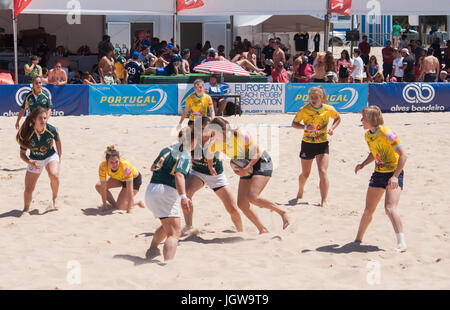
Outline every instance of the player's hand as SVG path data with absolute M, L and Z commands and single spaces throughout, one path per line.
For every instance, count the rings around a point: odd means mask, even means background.
M 40 170 L 41 169 L 39 165 L 37 165 L 36 161 L 30 161 L 30 165 L 36 170 Z
M 15 126 L 16 130 L 19 130 L 20 127 L 19 122 L 16 122 Z
M 388 188 L 390 189 L 394 189 L 398 188 L 398 178 L 394 176 L 393 176 L 389 179 L 388 184 Z
M 328 131 L 328 135 L 332 136 L 334 132 L 334 130 L 330 128 Z
M 217 172 L 216 172 L 215 168 L 211 167 L 213 168 L 209 168 L 211 175 L 216 176 L 217 176 Z
M 363 169 L 364 166 L 362 164 L 357 164 L 359 165 L 356 165 L 355 169 L 355 173 L 356 175 L 358 171 L 362 169 Z
M 182 198 L 181 201 L 181 206 L 182 208 L 185 212 L 189 212 L 190 208 L 192 208 L 193 205 L 191 200 L 190 199 L 186 197 L 187 198 Z

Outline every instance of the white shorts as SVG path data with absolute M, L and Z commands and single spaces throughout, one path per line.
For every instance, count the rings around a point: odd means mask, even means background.
M 43 170 L 48 164 L 49 163 L 53 161 L 59 161 L 59 157 L 58 153 L 55 152 L 53 155 L 43 160 L 37 160 L 35 161 L 37 166 L 41 168 L 38 170 L 37 170 L 30 165 L 27 166 L 27 171 L 31 173 L 40 174 Z
M 216 176 L 209 175 L 198 172 L 192 169 L 190 173 L 190 175 L 196 176 L 197 177 L 202 180 L 204 184 L 205 184 L 210 188 L 214 190 L 217 189 L 221 188 L 225 186 L 229 185 L 229 183 L 226 176 L 224 172 L 221 173 Z
M 179 197 L 178 193 L 176 189 L 170 186 L 162 184 L 158 184 L 150 183 L 147 188 L 146 192 L 145 197 L 146 206 L 152 211 L 155 217 L 160 219 L 170 217 L 181 217 L 181 210 L 180 206 L 178 202 Z

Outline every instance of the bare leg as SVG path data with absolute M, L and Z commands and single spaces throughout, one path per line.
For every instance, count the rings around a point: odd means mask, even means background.
M 223 111 L 224 111 L 227 105 L 227 101 L 223 99 L 218 102 L 218 109 L 217 114 L 218 116 L 222 116 L 223 115 Z
M 303 198 L 304 190 L 305 185 L 307 180 L 309 177 L 311 171 L 313 160 L 314 159 L 309 160 L 301 159 L 302 172 L 299 177 L 299 188 L 297 196 L 297 199 L 299 199 Z
M 118 198 L 117 199 L 117 208 L 120 210 L 128 210 L 128 196 L 126 188 L 123 188 L 119 194 Z M 134 202 L 133 206 L 140 205 L 138 206 L 142 208 L 145 207 L 142 201 L 136 201 L 138 202 Z M 139 191 L 134 189 L 133 190 L 133 199 Z
M 194 194 L 204 186 L 204 185 L 203 181 L 199 178 L 193 175 L 190 175 L 186 183 L 186 194 L 188 198 L 192 200 Z M 194 213 L 193 206 L 188 210 L 190 211 L 185 211 L 183 208 L 183 213 L 185 221 L 186 226 L 183 229 L 183 233 L 193 227 L 193 211 Z
M 251 203 L 260 207 L 268 209 L 277 213 L 281 216 L 283 223 L 283 229 L 285 229 L 289 226 L 290 222 L 288 217 L 287 212 L 279 208 L 276 204 L 269 200 L 261 197 L 260 195 L 262 191 L 270 180 L 270 177 L 266 176 L 256 175 L 251 178 L 251 182 L 248 193 L 248 198 Z
M 238 206 L 252 223 L 256 226 L 260 234 L 269 232 L 265 226 L 264 226 L 255 212 L 251 209 L 250 202 L 248 196 L 248 192 L 251 184 L 251 180 L 245 179 L 240 179 L 239 184 L 238 193 L 238 197 L 237 202 Z
M 41 174 L 33 173 L 27 171 L 25 176 L 25 180 L 24 201 L 24 209 L 22 215 L 29 212 L 32 199 L 32 194 L 35 188 L 35 186 L 40 175 Z
M 163 251 L 164 260 L 167 261 L 173 259 L 176 253 L 176 250 L 181 233 L 180 230 L 180 225 L 181 223 L 180 218 L 170 217 L 171 218 L 161 219 L 162 224 L 167 235 L 167 238 L 164 244 Z
M 50 161 L 46 167 L 50 181 L 52 192 L 52 199 L 53 203 L 52 205 L 53 209 L 58 209 L 58 207 L 56 203 L 56 199 L 58 195 L 59 185 L 59 172 L 60 170 L 59 161 Z
M 215 192 L 217 195 L 221 200 L 225 207 L 227 211 L 230 215 L 233 222 L 238 232 L 242 232 L 243 231 L 243 227 L 241 217 L 239 213 L 237 204 L 235 200 L 229 187 L 225 186 Z
M 372 219 L 373 214 L 375 210 L 385 191 L 383 188 L 369 187 L 367 192 L 366 199 L 366 206 L 362 217 L 360 223 L 357 235 L 355 241 L 361 242 L 366 231 Z
M 403 252 L 407 249 L 406 243 L 404 239 L 402 222 L 398 210 L 398 205 L 400 198 L 401 192 L 401 188 L 399 187 L 395 189 L 387 189 L 385 199 L 385 209 L 386 213 L 391 221 L 395 232 L 397 236 L 397 251 Z
M 112 207 L 117 209 L 117 203 L 112 194 L 109 190 L 111 188 L 115 188 L 122 187 L 122 183 L 119 181 L 115 179 L 111 178 L 109 178 L 106 185 L 107 187 L 107 198 L 106 196 L 107 201 L 111 204 Z M 101 195 L 101 184 L 102 183 L 98 182 L 95 187 L 98 193 Z
M 327 154 L 321 154 L 316 156 L 316 160 L 319 172 L 320 182 L 319 187 L 320 185 L 321 201 L 321 206 L 326 208 L 327 204 L 327 199 L 329 188 L 329 180 L 327 174 L 328 165 L 329 161 L 329 155 Z
M 261 69 L 256 66 L 252 63 L 246 59 L 243 59 L 236 62 L 236 63 L 247 70 L 248 71 L 254 71 L 261 72 L 265 70 L 263 69 Z

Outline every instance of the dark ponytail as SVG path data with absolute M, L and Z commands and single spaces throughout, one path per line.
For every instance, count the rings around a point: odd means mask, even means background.
M 105 152 L 105 158 L 107 162 L 111 157 L 118 157 L 120 160 L 120 155 L 118 151 L 116 150 L 114 145 L 110 145 L 112 146 L 108 146 Z
M 32 133 L 34 130 L 35 123 L 38 116 L 42 113 L 47 113 L 48 109 L 39 106 L 29 114 L 20 128 L 16 136 L 16 140 L 22 148 L 31 149 L 32 147 L 30 143 L 30 140 Z

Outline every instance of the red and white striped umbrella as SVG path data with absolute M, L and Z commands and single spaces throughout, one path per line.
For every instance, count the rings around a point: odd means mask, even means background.
M 250 76 L 250 73 L 241 67 L 237 64 L 229 61 L 208 61 L 204 63 L 199 65 L 194 68 L 194 71 L 202 73 L 211 74 L 231 74 L 243 76 Z

